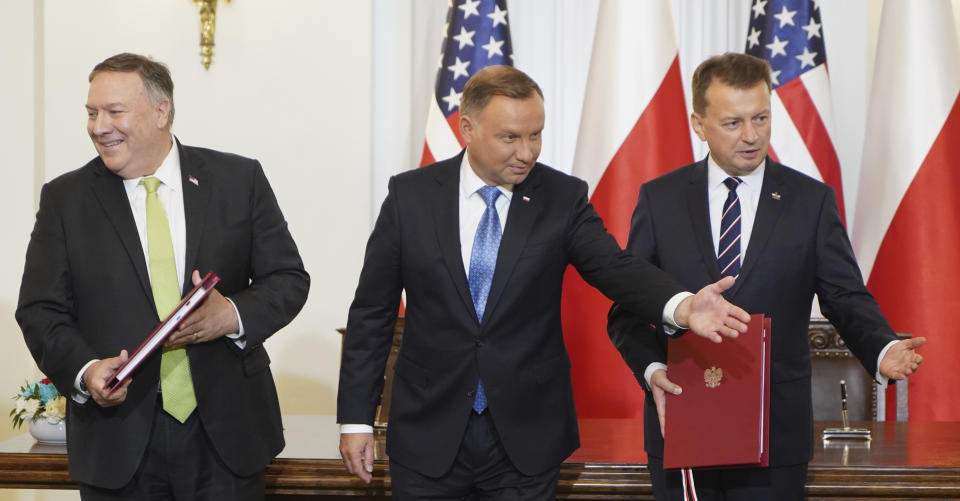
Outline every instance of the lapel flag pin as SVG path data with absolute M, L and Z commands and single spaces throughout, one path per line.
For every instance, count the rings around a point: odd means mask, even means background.
M 778 201 L 781 200 L 781 194 L 778 192 L 773 192 L 772 191 L 771 196 L 773 199 Z
M 199 186 L 199 182 L 197 178 L 196 179 L 193 175 L 189 175 L 187 180 L 196 186 Z
M 530 202 L 531 199 L 527 196 L 522 196 L 522 200 L 525 202 Z

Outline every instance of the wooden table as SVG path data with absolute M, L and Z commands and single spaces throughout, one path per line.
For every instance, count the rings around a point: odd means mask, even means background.
M 856 425 L 871 428 L 874 438 L 869 442 L 817 442 L 806 489 L 808 499 L 960 499 L 960 423 L 867 422 Z M 266 482 L 270 500 L 304 495 L 307 499 L 367 498 L 382 499 L 389 495 L 389 478 L 380 440 L 373 482 L 368 486 L 346 475 L 338 458 L 336 424 L 332 416 L 284 416 L 288 446 L 267 469 Z M 638 419 L 581 419 L 582 447 L 561 468 L 558 497 L 564 499 L 652 499 L 650 481 L 642 448 L 642 421 Z M 65 447 L 38 445 L 26 433 L 0 443 L 0 488 L 77 489 L 76 484 L 67 473 Z M 817 437 L 824 428 L 838 423 L 816 423 Z

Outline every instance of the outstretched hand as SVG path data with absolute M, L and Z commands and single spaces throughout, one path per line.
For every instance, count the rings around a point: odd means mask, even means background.
M 899 341 L 889 349 L 880 362 L 879 369 L 880 374 L 888 379 L 903 380 L 913 373 L 917 371 L 923 359 L 921 355 L 915 352 L 915 349 L 923 345 L 926 341 L 926 337 L 917 337 Z
M 734 277 L 726 277 L 715 283 L 710 284 L 701 289 L 696 295 L 684 299 L 677 308 L 674 317 L 680 327 L 688 329 L 696 334 L 707 338 L 716 343 L 720 343 L 723 336 L 733 338 L 746 331 L 750 316 L 746 311 L 730 303 L 722 296 L 722 292 L 732 287 L 735 282 Z

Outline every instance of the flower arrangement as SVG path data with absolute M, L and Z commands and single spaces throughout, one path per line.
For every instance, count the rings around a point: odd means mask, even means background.
M 16 402 L 16 406 L 9 414 L 13 422 L 14 427 L 20 428 L 24 421 L 44 418 L 49 424 L 56 424 L 66 418 L 66 399 L 58 391 L 49 379 L 45 378 L 39 381 L 25 384 L 13 398 Z

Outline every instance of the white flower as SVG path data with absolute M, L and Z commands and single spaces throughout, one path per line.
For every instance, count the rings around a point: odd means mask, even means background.
M 50 401 L 46 404 L 43 416 L 47 418 L 47 421 L 53 424 L 59 423 L 66 415 L 66 399 L 62 396 L 60 396 Z
M 22 399 L 17 398 L 16 403 L 15 413 L 18 414 L 23 411 L 26 410 L 27 401 Z
M 36 413 L 39 408 L 40 404 L 39 400 L 32 399 L 25 401 L 24 406 L 25 410 L 28 417 L 32 417 Z

